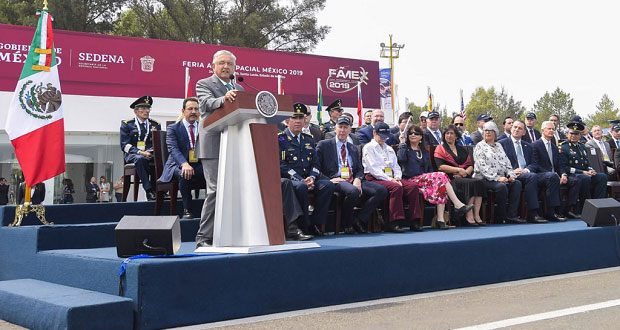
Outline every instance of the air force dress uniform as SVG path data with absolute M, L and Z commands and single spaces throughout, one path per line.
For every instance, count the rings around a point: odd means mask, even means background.
M 341 99 L 337 99 L 328 106 L 326 110 L 328 114 L 332 111 L 338 111 L 341 115 L 343 111 Z M 330 120 L 326 123 L 323 126 L 323 134 L 330 132 L 335 130 L 336 122 L 332 120 L 330 115 Z M 318 140 L 314 142 L 318 143 Z
M 300 132 L 296 137 L 288 127 L 284 131 L 278 134 L 278 138 L 280 155 L 280 163 L 281 177 L 289 179 L 293 182 L 295 193 L 304 213 L 304 223 L 300 226 L 313 234 L 322 234 L 316 225 L 320 225 L 325 224 L 330 200 L 335 187 L 331 181 L 321 178 L 318 159 L 314 146 L 314 142 L 311 135 Z M 310 176 L 314 178 L 314 188 L 315 200 L 314 211 L 311 219 L 309 215 L 308 204 L 308 189 L 306 184 L 302 181 Z M 293 117 L 301 117 L 305 116 L 307 109 L 305 105 L 296 102 Z
M 144 189 L 147 193 L 147 198 L 154 199 L 151 183 L 149 179 L 149 166 L 150 160 L 138 153 L 141 151 L 152 151 L 152 132 L 156 130 L 161 130 L 160 123 L 152 119 L 148 118 L 143 121 L 136 117 L 129 120 L 122 120 L 120 128 L 120 146 L 124 154 L 124 159 L 126 163 L 134 163 L 139 177 L 142 183 Z M 151 107 L 153 100 L 151 96 L 144 96 L 134 101 L 130 106 L 131 110 L 137 107 Z

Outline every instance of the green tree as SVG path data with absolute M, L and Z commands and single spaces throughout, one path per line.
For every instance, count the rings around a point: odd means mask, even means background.
M 409 103 L 408 105 L 408 109 L 412 114 L 414 119 L 412 120 L 416 122 L 416 125 L 420 124 L 419 123 L 419 117 L 422 112 L 427 111 L 427 106 L 417 106 L 413 103 Z
M 599 103 L 596 107 L 597 109 L 596 113 L 589 116 L 585 120 L 590 128 L 595 125 L 599 125 L 604 128 L 609 126 L 609 120 L 617 120 L 619 117 L 619 109 L 615 107 L 614 103 L 607 94 L 604 94 L 601 99 Z
M 331 30 L 328 26 L 319 26 L 315 15 L 324 8 L 325 0 L 294 0 L 288 5 L 276 0 L 237 0 L 229 2 L 221 0 L 131 0 L 132 15 L 127 14 L 115 25 L 114 34 L 191 42 L 215 44 L 297 52 L 308 52 Z M 142 26 L 142 30 L 135 29 Z
M 509 116 L 513 118 L 520 118 L 526 109 L 521 105 L 521 101 L 516 101 L 512 95 L 509 95 L 503 87 L 498 94 L 493 86 L 487 89 L 480 87 L 472 94 L 470 101 L 466 106 L 466 112 L 467 116 L 466 121 L 466 127 L 469 132 L 473 131 L 477 129 L 476 119 L 478 115 L 485 113 L 493 117 L 496 123 L 501 123 L 505 117 Z
M 102 33 L 108 33 L 112 31 L 114 22 L 118 20 L 123 6 L 127 0 L 55 0 L 49 2 L 48 6 L 50 14 L 54 17 L 54 28 L 57 29 L 87 32 Z M 0 23 L 20 25 L 33 26 L 37 23 L 36 11 L 43 8 L 43 0 L 30 1 L 22 0 L 0 0 Z
M 571 117 L 575 115 L 576 113 L 573 107 L 573 100 L 570 95 L 570 94 L 563 91 L 558 87 L 550 95 L 548 91 L 540 98 L 536 101 L 533 107 L 533 110 L 536 114 L 538 119 L 536 127 L 540 128 L 541 123 L 549 118 L 550 115 L 554 114 L 558 116 L 560 121 L 560 127 L 564 127 Z

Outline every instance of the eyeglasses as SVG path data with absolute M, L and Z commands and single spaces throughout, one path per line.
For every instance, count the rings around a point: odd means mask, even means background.
M 414 132 L 409 132 L 410 135 L 420 136 L 424 135 L 423 134 L 416 131 L 412 131 Z
M 458 126 L 464 126 L 464 123 L 456 123 L 453 125 Z

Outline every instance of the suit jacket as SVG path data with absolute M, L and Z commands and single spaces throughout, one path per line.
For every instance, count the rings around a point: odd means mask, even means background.
M 477 130 L 470 134 L 470 136 L 474 145 L 475 145 L 481 141 L 483 140 L 483 139 L 482 135 L 480 131 L 476 129 Z
M 356 133 L 356 134 L 359 140 L 360 144 L 365 144 L 370 142 L 373 138 L 373 133 L 374 127 L 371 125 L 369 125 L 359 130 Z M 396 139 L 393 135 L 391 136 L 390 136 L 386 142 L 389 145 L 395 145 L 399 144 L 399 142 L 397 138 Z
M 223 105 L 224 101 L 224 97 L 227 92 L 226 88 L 214 73 L 211 77 L 202 79 L 197 82 L 196 89 L 196 93 L 199 101 L 199 105 L 201 116 L 199 134 L 199 140 L 196 148 L 199 158 L 206 158 L 215 159 L 219 158 L 220 132 L 207 131 L 202 124 L 211 114 Z M 233 85 L 236 90 L 244 91 L 244 88 L 238 84 L 234 83 Z
M 322 140 L 323 138 L 323 133 L 319 127 L 317 126 L 313 126 L 312 123 L 309 127 L 309 129 L 315 143 L 315 144 Z
M 182 120 L 167 127 L 166 140 L 167 147 L 169 154 L 169 156 L 164 166 L 164 169 L 160 178 L 159 181 L 164 182 L 170 182 L 175 175 L 181 176 L 181 168 L 183 163 L 189 162 L 190 141 L 183 120 Z M 201 163 L 191 163 L 192 167 L 194 167 L 195 171 L 202 170 Z M 198 121 L 194 123 L 197 125 Z
M 86 199 L 87 201 L 92 200 L 96 200 L 100 189 L 99 188 L 97 184 L 95 182 L 94 184 L 89 181 L 89 182 L 86 183 Z
M 514 144 L 511 138 L 507 138 L 496 141 L 501 144 L 506 154 L 512 165 L 513 169 L 519 168 L 518 160 L 517 155 Z M 531 144 L 527 142 L 522 139 L 521 142 L 522 149 L 527 169 L 534 173 L 536 168 L 532 165 L 533 157 L 533 150 Z
M 31 202 L 31 204 L 35 205 L 40 204 L 44 201 L 45 197 L 45 186 L 43 183 L 39 183 L 34 186 L 34 187 L 30 188 L 35 191 L 30 193 L 32 193 Z M 21 183 L 19 189 L 19 194 L 18 196 L 19 204 L 23 204 L 25 199 L 25 183 Z
M 339 160 L 340 154 L 337 148 L 337 143 L 336 138 L 331 138 L 319 142 L 317 145 L 317 154 L 321 173 L 331 179 L 339 177 Z M 348 153 L 351 159 L 351 163 L 350 165 L 353 178 L 363 179 L 364 174 L 360 156 L 357 146 L 348 143 L 346 144 Z
M 533 152 L 533 167 L 536 173 L 547 172 L 552 172 L 552 167 L 543 139 L 539 139 L 531 145 Z M 556 144 L 552 143 L 553 168 L 558 175 L 560 176 L 566 173 L 565 170 L 561 164 L 559 149 L 557 148 Z
M 424 140 L 425 144 L 429 146 L 436 146 L 440 144 L 435 135 L 430 129 L 426 128 L 423 130 Z
M 580 138 L 579 141 L 580 143 L 584 144 L 590 140 L 594 139 L 593 138 L 589 132 L 587 135 L 589 138 L 588 140 L 585 135 Z
M 559 138 L 561 141 L 565 141 L 567 140 L 567 136 L 562 132 L 559 130 L 557 130 L 557 134 Z M 558 142 L 554 134 L 554 136 L 552 138 L 552 143 L 558 145 Z
M 358 145 L 360 145 L 360 141 L 356 134 L 352 133 L 350 133 L 349 136 L 353 144 L 357 146 Z M 325 140 L 335 138 L 336 134 L 333 130 L 332 132 L 325 133 Z
M 609 163 L 604 164 L 607 166 L 612 166 L 611 162 L 613 162 L 613 161 L 610 144 L 608 142 L 602 141 L 602 143 L 609 158 Z M 588 147 L 595 148 L 600 148 L 595 139 L 592 139 L 584 144 Z M 603 157 L 602 153 L 600 157 Z
M 504 133 L 500 135 L 497 139 L 497 141 L 500 141 L 507 138 L 510 138 L 510 134 Z
M 529 128 L 526 127 L 524 137 L 523 135 L 522 140 L 526 140 L 525 141 L 530 143 L 535 142 L 531 140 L 530 135 Z M 541 138 L 541 133 L 537 129 L 533 129 L 536 140 L 542 139 Z

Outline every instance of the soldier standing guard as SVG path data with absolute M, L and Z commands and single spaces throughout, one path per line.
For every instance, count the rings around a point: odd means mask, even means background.
M 128 120 L 122 120 L 120 130 L 120 145 L 124 155 L 125 163 L 134 163 L 148 200 L 155 200 L 155 195 L 149 177 L 149 167 L 153 159 L 152 132 L 156 130 L 161 130 L 160 123 L 149 118 L 151 108 L 153 101 L 151 96 L 146 95 L 139 98 L 130 105 L 130 108 L 134 110 L 135 118 Z
M 335 130 L 336 123 L 338 119 L 343 113 L 342 103 L 341 99 L 337 99 L 329 105 L 326 109 L 330 117 L 330 121 L 324 124 L 323 129 L 323 134 L 330 132 Z M 316 140 L 315 143 L 319 143 Z
M 587 153 L 588 149 L 582 144 L 578 142 L 584 129 L 584 125 L 577 121 L 573 121 L 566 124 L 569 129 L 568 136 L 568 141 L 562 144 L 561 149 L 561 155 L 562 165 L 567 173 L 569 173 L 569 177 L 576 177 L 581 183 L 580 195 L 577 213 L 580 214 L 586 198 L 604 198 L 606 193 L 607 179 L 607 175 L 603 173 L 598 173 L 590 166 Z
M 298 226 L 305 230 L 306 234 L 317 236 L 325 235 L 318 226 L 326 223 L 329 204 L 335 187 L 331 180 L 320 179 L 319 163 L 314 146 L 314 142 L 311 135 L 303 133 L 304 117 L 307 112 L 307 107 L 301 103 L 295 103 L 293 115 L 289 120 L 289 126 L 282 132 L 278 134 L 281 177 L 291 180 L 298 200 L 304 213 L 304 223 L 290 224 L 286 236 L 294 236 Z M 308 196 L 309 191 L 314 191 L 314 211 L 311 218 L 308 207 L 309 203 Z

